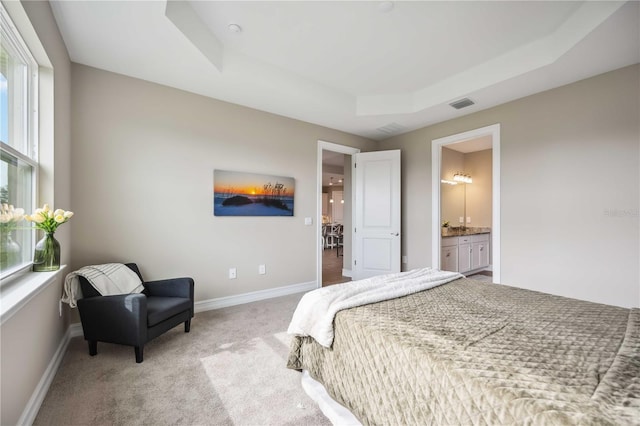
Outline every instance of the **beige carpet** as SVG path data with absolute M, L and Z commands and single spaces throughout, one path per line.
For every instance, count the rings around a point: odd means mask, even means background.
M 73 339 L 34 423 L 40 425 L 327 425 L 328 421 L 301 388 L 300 373 L 285 368 L 289 337 L 284 333 L 301 294 L 217 310 L 198 313 L 192 322 L 191 333 L 185 334 L 181 325 L 145 345 L 143 364 L 136 364 L 132 347 L 98 343 L 98 356 L 90 357 L 83 337 Z

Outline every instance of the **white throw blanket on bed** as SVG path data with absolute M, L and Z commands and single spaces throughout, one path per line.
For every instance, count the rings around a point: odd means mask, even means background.
M 362 280 L 324 287 L 307 293 L 301 299 L 295 311 L 288 329 L 289 334 L 312 337 L 322 346 L 331 347 L 334 338 L 333 321 L 337 312 L 344 309 L 401 297 L 441 285 L 465 276 L 455 272 L 442 271 L 430 268 L 424 268 L 405 272 L 378 276 Z
M 117 263 L 86 266 L 67 275 L 65 279 L 62 302 L 68 303 L 72 308 L 77 306 L 76 301 L 82 297 L 78 275 L 86 278 L 91 285 L 103 296 L 111 295 L 139 293 L 144 290 L 141 280 L 136 273 L 123 264 Z

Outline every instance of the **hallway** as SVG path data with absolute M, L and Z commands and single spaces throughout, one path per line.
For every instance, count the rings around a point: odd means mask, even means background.
M 337 256 L 337 247 L 332 249 L 327 249 L 323 250 L 322 271 L 322 287 L 326 286 L 351 281 L 351 278 L 342 276 L 343 262 L 343 256 Z

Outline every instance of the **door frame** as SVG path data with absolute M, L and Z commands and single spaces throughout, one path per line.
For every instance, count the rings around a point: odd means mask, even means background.
M 317 191 L 316 196 L 317 203 L 316 220 L 316 270 L 316 288 L 322 288 L 322 261 L 323 251 L 321 247 L 322 217 L 322 161 L 323 157 L 322 152 L 325 150 L 349 155 L 353 155 L 361 152 L 360 149 L 321 140 L 318 140 L 317 149 L 317 170 L 316 187 Z M 355 188 L 355 174 L 352 172 L 351 181 L 351 188 L 352 224 L 353 224 Z M 351 248 L 351 257 L 353 260 L 353 253 L 354 247 L 352 243 Z M 351 231 L 353 242 L 353 228 Z
M 500 123 L 432 140 L 432 267 L 440 269 L 441 225 L 441 196 L 440 192 L 441 184 L 441 167 L 442 147 L 451 144 L 465 141 L 488 135 L 492 137 L 492 220 L 491 239 L 492 261 L 493 283 L 500 283 L 501 263 L 500 228 L 500 147 Z

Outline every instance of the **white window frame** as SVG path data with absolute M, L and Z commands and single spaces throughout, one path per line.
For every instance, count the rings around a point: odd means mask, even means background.
M 24 84 L 27 86 L 25 99 L 20 102 L 24 105 L 17 106 L 15 100 L 8 99 L 8 109 L 17 108 L 23 108 L 22 122 L 15 122 L 19 118 L 13 117 L 13 123 L 9 125 L 7 143 L 0 141 L 0 149 L 28 165 L 32 168 L 30 193 L 27 200 L 21 201 L 22 205 L 15 205 L 15 207 L 24 207 L 26 214 L 30 214 L 37 204 L 39 175 L 38 146 L 39 124 L 39 98 L 38 94 L 39 82 L 39 65 L 8 13 L 4 6 L 0 2 L 0 30 L 12 54 L 16 55 L 26 66 L 26 75 Z M 28 242 L 28 247 L 24 247 L 23 262 L 0 273 L 1 284 L 7 283 L 8 279 L 25 271 L 31 267 L 32 263 L 31 256 L 35 243 L 36 233 L 31 231 L 28 237 L 23 238 L 23 242 Z M 17 147 L 9 145 L 9 141 L 17 137 L 24 141 Z M 28 226 L 28 222 L 19 223 L 19 227 Z M 21 133 L 16 135 L 16 131 Z

